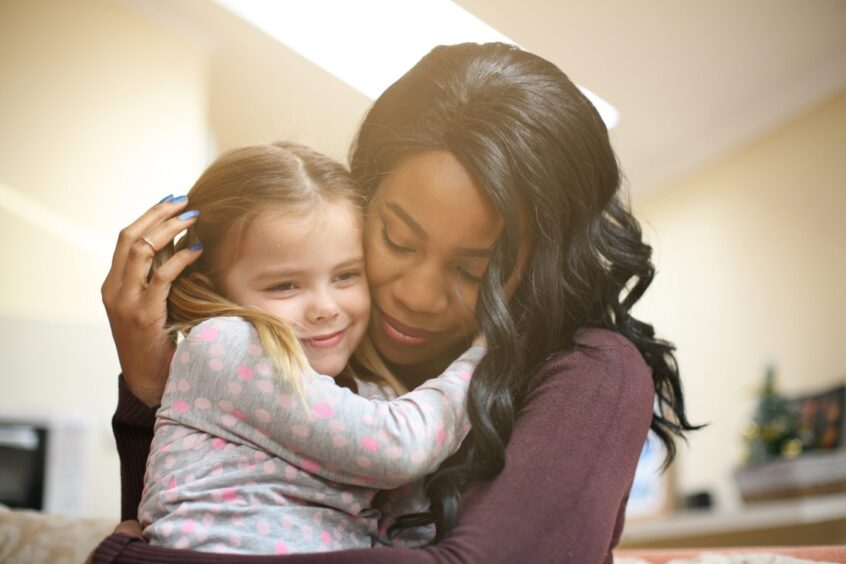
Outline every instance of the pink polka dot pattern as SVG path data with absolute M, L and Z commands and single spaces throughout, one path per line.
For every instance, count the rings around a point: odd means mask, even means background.
M 252 381 L 254 378 L 254 373 L 252 369 L 248 366 L 244 365 L 241 365 L 236 368 L 236 372 L 241 379 L 245 381 Z
M 264 535 L 269 535 L 271 528 L 270 523 L 264 519 L 260 519 L 258 522 L 256 527 L 259 534 Z
M 264 393 L 268 393 L 272 392 L 273 388 L 273 382 L 269 380 L 261 380 L 256 382 L 256 387 Z
M 422 385 L 421 392 L 391 403 L 375 383 L 360 383 L 358 396 L 336 385 L 331 378 L 310 373 L 292 388 L 290 378 L 277 375 L 254 331 L 247 323 L 230 317 L 203 322 L 177 347 L 162 406 L 150 454 L 141 509 L 146 529 L 163 544 L 210 551 L 261 553 L 335 550 L 370 545 L 371 536 L 386 529 L 387 520 L 376 527 L 373 502 L 376 488 L 390 490 L 432 468 L 456 449 L 468 425 L 463 409 L 468 381 L 476 360 L 453 365 L 445 376 Z M 393 494 L 380 511 L 398 515 L 426 509 L 424 493 L 418 488 L 406 503 Z
M 321 470 L 321 466 L 316 462 L 312 460 L 308 459 L 304 459 L 300 461 L 300 466 L 304 471 L 312 473 L 317 473 Z
M 204 341 L 213 341 L 217 339 L 219 334 L 218 329 L 214 327 L 206 327 L 201 330 L 197 336 L 200 339 Z
M 319 417 L 325 419 L 331 418 L 333 415 L 333 410 L 331 406 L 325 402 L 315 404 L 312 408 L 315 414 Z

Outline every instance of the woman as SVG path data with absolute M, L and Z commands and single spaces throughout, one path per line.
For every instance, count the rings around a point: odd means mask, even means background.
M 478 367 L 467 400 L 472 429 L 458 454 L 431 476 L 426 489 L 432 503 L 431 514 L 405 519 L 400 525 L 435 521 L 438 544 L 423 550 L 381 549 L 286 557 L 285 562 L 549 562 L 608 562 L 622 531 L 626 501 L 640 451 L 650 426 L 665 443 L 669 461 L 675 452 L 673 438 L 689 428 L 671 344 L 655 339 L 653 329 L 628 313 L 652 281 L 651 249 L 642 242 L 639 226 L 620 199 L 620 173 L 604 125 L 595 109 L 561 71 L 549 62 L 511 46 L 466 44 L 436 48 L 378 98 L 364 120 L 351 153 L 351 171 L 369 200 L 365 244 L 374 310 L 370 330 L 377 350 L 409 388 L 440 371 L 465 348 L 475 331 L 486 336 L 489 352 Z M 145 285 L 152 254 L 185 226 L 173 215 L 186 209 L 183 202 L 158 204 L 122 233 L 103 295 L 125 374 L 114 424 L 122 465 L 124 519 L 134 518 L 154 414 L 163 386 L 171 347 L 162 330 L 168 285 L 197 254 L 178 254 Z M 143 559 L 210 560 L 213 556 L 163 550 L 118 533 L 99 546 L 94 561 Z

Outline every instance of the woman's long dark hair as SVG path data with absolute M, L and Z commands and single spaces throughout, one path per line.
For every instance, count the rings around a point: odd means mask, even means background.
M 482 283 L 475 313 L 488 343 L 488 352 L 476 371 L 468 395 L 468 413 L 473 427 L 458 454 L 427 480 L 427 492 L 432 503 L 430 513 L 402 518 L 399 527 L 435 522 L 438 541 L 448 535 L 455 523 L 461 491 L 472 483 L 493 478 L 501 472 L 514 420 L 532 376 L 551 355 L 574 348 L 577 331 L 587 328 L 605 328 L 621 334 L 634 343 L 651 368 L 658 403 L 650 426 L 666 447 L 668 464 L 675 454 L 674 438 L 694 428 L 686 418 L 680 379 L 671 344 L 656 338 L 652 326 L 634 318 L 629 311 L 652 281 L 651 248 L 643 242 L 640 228 L 620 194 L 621 175 L 605 126 L 595 108 L 561 70 L 544 59 L 506 44 L 465 44 L 437 47 L 381 95 L 365 118 L 350 155 L 351 172 L 370 197 L 382 179 L 410 155 L 428 150 L 446 150 L 453 154 L 484 189 L 505 223 Z M 515 268 L 522 235 L 521 220 L 533 237 L 532 252 L 514 296 L 508 300 L 502 285 Z

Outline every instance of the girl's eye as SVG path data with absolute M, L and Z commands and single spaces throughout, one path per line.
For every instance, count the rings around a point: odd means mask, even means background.
M 383 240 L 388 247 L 394 251 L 398 253 L 410 253 L 414 251 L 407 247 L 402 246 L 397 244 L 391 240 L 387 232 L 387 229 L 383 227 L 382 234 Z
M 295 290 L 297 287 L 295 283 L 291 282 L 281 282 L 283 283 L 276 284 L 269 288 L 269 291 L 276 292 L 289 292 Z
M 347 271 L 349 272 L 344 272 L 337 275 L 336 280 L 343 282 L 354 280 L 360 277 L 361 273 L 358 271 Z

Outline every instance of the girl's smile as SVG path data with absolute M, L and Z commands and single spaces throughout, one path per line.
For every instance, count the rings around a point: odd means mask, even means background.
M 255 307 L 288 321 L 301 343 L 310 364 L 318 373 L 334 376 L 340 373 L 365 333 L 369 317 L 370 301 L 365 273 L 361 228 L 361 212 L 348 205 L 325 203 L 313 210 L 298 212 L 280 208 L 264 212 L 251 221 L 242 232 L 235 259 L 223 273 L 222 288 L 225 297 L 243 306 Z

